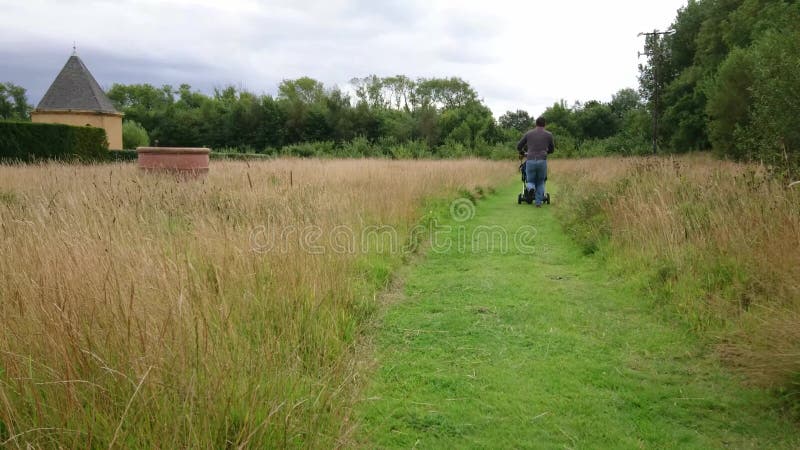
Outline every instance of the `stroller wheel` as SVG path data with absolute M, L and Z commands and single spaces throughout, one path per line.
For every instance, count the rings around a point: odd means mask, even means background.
M 521 204 L 523 200 L 522 195 L 523 194 L 518 194 L 518 205 Z
M 545 195 L 544 202 L 549 205 L 551 202 L 549 193 L 546 193 Z

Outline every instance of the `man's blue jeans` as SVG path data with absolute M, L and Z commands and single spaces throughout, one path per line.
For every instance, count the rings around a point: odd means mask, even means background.
M 535 188 L 535 205 L 541 205 L 543 201 L 545 192 L 545 182 L 547 175 L 547 160 L 528 160 L 525 167 L 526 173 L 526 179 L 529 189 L 532 183 Z

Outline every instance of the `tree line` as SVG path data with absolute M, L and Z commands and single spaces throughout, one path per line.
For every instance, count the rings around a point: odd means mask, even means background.
M 508 111 L 496 120 L 473 87 L 461 78 L 411 78 L 401 75 L 386 77 L 370 76 L 350 80 L 351 89 L 330 88 L 309 77 L 281 81 L 277 95 L 259 95 L 230 86 L 216 89 L 209 96 L 182 83 L 177 89 L 168 84 L 158 87 L 148 84 L 114 84 L 106 93 L 118 109 L 124 113 L 123 138 L 126 148 L 154 144 L 165 146 L 207 146 L 219 151 L 310 156 L 329 154 L 341 156 L 442 157 L 473 156 L 507 158 L 514 154 L 514 147 L 521 134 L 532 127 L 535 117 L 522 110 Z M 592 150 L 632 154 L 646 147 L 646 128 L 639 127 L 631 135 L 632 123 L 639 124 L 646 112 L 637 91 L 623 88 L 608 104 L 592 101 L 567 107 L 565 102 L 559 102 L 544 113 L 557 137 L 560 151 L 566 154 L 589 154 Z M 0 117 L 23 119 L 31 107 L 25 103 L 24 89 L 8 83 L 8 92 L 14 92 L 20 107 L 1 109 L 18 112 Z M 627 141 L 618 136 L 631 134 Z
M 277 95 L 258 95 L 231 87 L 216 89 L 210 96 L 194 90 L 186 83 L 175 89 L 170 86 L 155 87 L 147 84 L 122 85 L 114 84 L 107 95 L 125 115 L 126 120 L 140 124 L 152 141 L 161 145 L 206 146 L 243 152 L 276 153 L 285 149 L 338 148 L 356 142 L 366 143 L 373 148 L 412 143 L 434 153 L 443 148 L 457 149 L 466 154 L 490 153 L 495 146 L 511 138 L 494 120 L 492 113 L 469 84 L 460 78 L 422 78 L 414 80 L 402 75 L 391 77 L 370 76 L 352 79 L 349 93 L 337 87 L 328 88 L 322 82 L 306 77 L 281 81 Z
M 155 87 L 147 84 L 125 85 L 115 84 L 108 92 L 109 97 L 126 115 L 127 120 L 141 125 L 151 140 L 158 141 L 159 145 L 202 145 L 245 152 L 298 154 L 304 156 L 338 151 L 356 156 L 378 156 L 371 153 L 394 155 L 392 147 L 410 146 L 413 156 L 460 156 L 509 157 L 522 133 L 531 128 L 535 117 L 523 110 L 509 111 L 495 120 L 491 111 L 467 82 L 459 78 L 412 79 L 406 76 L 377 77 L 352 78 L 349 94 L 337 87 L 327 88 L 319 81 L 306 77 L 280 82 L 277 96 L 257 95 L 231 87 L 216 89 L 210 96 L 194 91 L 186 83 L 175 90 L 170 86 Z M 648 113 L 638 92 L 632 89 L 622 89 L 607 103 L 596 101 L 575 104 L 569 107 L 562 101 L 543 112 L 559 140 L 559 148 L 567 154 L 586 154 L 602 152 L 633 154 L 647 151 Z
M 658 141 L 666 151 L 676 152 L 712 149 L 718 155 L 739 160 L 759 160 L 795 173 L 800 162 L 800 129 L 796 124 L 800 109 L 800 2 L 785 0 L 691 0 L 678 13 L 671 27 L 672 34 L 647 38 L 646 49 L 651 56 L 647 64 L 640 67 L 640 91 L 648 100 L 647 109 L 659 117 Z M 661 93 L 657 109 L 654 102 L 656 91 Z

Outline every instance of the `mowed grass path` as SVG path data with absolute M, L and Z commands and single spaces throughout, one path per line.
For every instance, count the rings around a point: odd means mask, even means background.
M 584 256 L 553 217 L 553 208 L 558 208 L 558 193 L 551 183 L 554 205 L 540 209 L 516 204 L 517 183 L 484 200 L 479 202 L 475 218 L 465 223 L 464 233 L 469 236 L 476 227 L 500 225 L 509 231 L 509 252 L 487 251 L 485 244 L 477 253 L 455 247 L 445 253 L 432 251 L 406 276 L 403 299 L 389 305 L 377 332 L 377 368 L 356 414 L 360 422 L 358 445 L 371 448 L 793 448 L 800 446 L 796 426 L 779 416 L 775 399 L 762 391 L 747 389 L 713 358 L 712 350 L 640 295 L 631 280 L 611 273 L 598 258 Z M 517 250 L 513 243 L 514 231 L 530 224 L 537 228 L 532 255 Z M 450 222 L 455 227 L 449 237 L 457 241 L 458 223 Z

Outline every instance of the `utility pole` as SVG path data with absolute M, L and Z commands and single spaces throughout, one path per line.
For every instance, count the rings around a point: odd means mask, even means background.
M 661 32 L 656 29 L 651 32 L 643 32 L 638 34 L 639 37 L 644 36 L 648 39 L 652 39 L 652 45 L 648 54 L 647 47 L 647 40 L 645 46 L 645 53 L 638 52 L 638 57 L 647 56 L 652 58 L 653 74 L 653 99 L 652 135 L 653 155 L 657 154 L 658 119 L 659 101 L 659 67 L 661 60 L 659 37 L 673 34 L 674 31 Z

